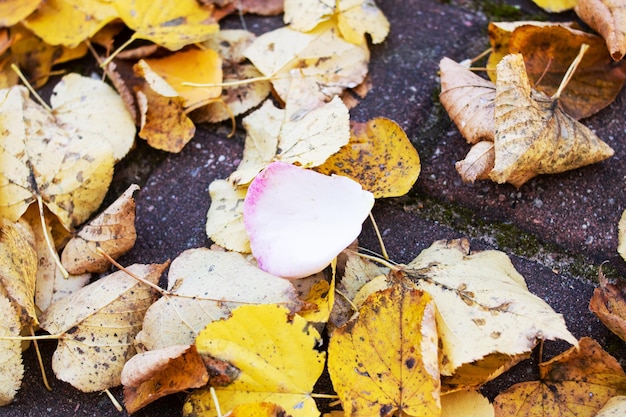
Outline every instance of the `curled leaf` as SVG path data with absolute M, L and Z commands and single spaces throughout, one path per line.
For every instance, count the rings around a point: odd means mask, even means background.
M 626 53 L 626 9 L 623 0 L 578 0 L 575 9 L 577 15 L 586 23 L 600 34 L 605 40 L 612 58 L 616 61 L 620 61 Z
M 594 288 L 594 292 L 589 304 L 589 308 L 600 320 L 605 326 L 623 340 L 626 341 L 626 284 L 620 281 L 615 284 L 610 283 L 601 269 L 598 276 L 599 288 Z
M 489 179 L 489 174 L 493 169 L 495 161 L 494 143 L 490 141 L 480 141 L 472 146 L 464 160 L 455 163 L 455 168 L 460 175 L 464 182 L 468 182 L 472 183 L 478 180 L 482 180 Z

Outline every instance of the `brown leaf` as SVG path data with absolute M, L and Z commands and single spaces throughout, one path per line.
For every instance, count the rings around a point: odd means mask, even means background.
M 598 277 L 600 287 L 595 289 L 589 304 L 589 308 L 602 322 L 605 326 L 623 340 L 626 341 L 626 283 L 620 281 L 616 284 L 611 284 L 600 269 Z
M 474 144 L 466 156 L 464 160 L 456 162 L 455 167 L 457 171 L 461 176 L 464 182 L 468 182 L 472 183 L 478 180 L 482 180 L 489 179 L 489 174 L 494 167 L 495 159 L 494 142 L 484 140 Z
M 622 0 L 578 0 L 575 10 L 576 14 L 592 28 L 598 32 L 605 40 L 610 53 L 612 57 L 615 61 L 620 61 L 626 53 L 626 3 Z
M 565 114 L 558 101 L 532 90 L 525 70 L 522 54 L 511 54 L 504 58 L 497 66 L 497 87 L 495 113 L 496 122 L 495 155 L 495 165 L 490 174 L 491 179 L 499 183 L 509 182 L 518 188 L 530 179 L 540 174 L 558 173 L 574 169 L 603 160 L 613 155 L 613 150 L 586 127 Z

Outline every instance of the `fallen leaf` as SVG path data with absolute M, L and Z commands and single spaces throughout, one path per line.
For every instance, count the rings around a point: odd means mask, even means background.
M 437 322 L 441 343 L 441 374 L 453 378 L 443 378 L 447 383 L 454 384 L 455 373 L 460 366 L 485 358 L 493 367 L 482 369 L 482 374 L 492 378 L 496 376 L 495 371 L 503 372 L 502 363 L 514 359 L 518 361 L 522 358 L 516 356 L 530 352 L 539 340 L 561 339 L 575 345 L 577 341 L 567 329 L 563 318 L 541 299 L 528 291 L 523 277 L 517 272 L 506 254 L 493 250 L 470 253 L 468 240 L 436 241 L 402 270 L 415 281 L 417 286 L 431 295 L 437 306 Z M 477 386 L 487 381 L 475 381 Z M 466 340 L 473 340 L 473 344 L 466 344 Z
M 374 203 L 374 198 L 371 192 L 363 190 L 359 184 L 349 178 L 337 176 L 330 177 L 299 167 L 281 162 L 273 162 L 250 183 L 243 207 L 244 224 L 250 240 L 251 249 L 261 269 L 284 278 L 302 278 L 320 271 L 325 267 L 360 234 L 362 223 L 368 215 Z
M 619 280 L 616 284 L 611 284 L 600 268 L 598 276 L 599 288 L 595 288 L 589 304 L 589 308 L 600 320 L 605 326 L 623 340 L 626 341 L 626 284 Z
M 626 53 L 626 8 L 623 0 L 578 0 L 574 10 L 578 16 L 593 29 L 599 33 L 605 40 L 612 58 L 616 61 L 620 61 Z
M 522 54 L 510 54 L 498 64 L 498 72 L 495 114 L 496 125 L 495 150 L 495 165 L 490 174 L 491 179 L 499 183 L 507 182 L 518 188 L 530 179 L 540 174 L 559 173 L 601 161 L 613 155 L 613 150 L 589 129 L 564 113 L 559 102 L 531 89 L 525 70 Z
M 329 281 L 326 277 L 323 271 L 310 277 L 298 280 L 293 284 L 299 293 L 302 300 L 306 303 L 316 307 L 298 313 L 310 323 L 315 324 L 321 324 L 316 328 L 321 332 L 324 326 L 328 322 L 335 300 L 336 260 L 331 263 L 332 274 Z M 308 284 L 302 286 L 299 284 Z M 311 281 L 306 283 L 310 279 Z
M 238 253 L 197 248 L 184 251 L 171 264 L 168 275 L 168 289 L 172 294 L 163 297 L 153 304 L 145 315 L 142 332 L 136 336 L 136 343 L 144 350 L 153 350 L 177 344 L 191 344 L 199 333 L 209 322 L 228 317 L 233 309 L 243 304 L 281 304 L 288 308 L 292 313 L 298 311 L 302 304 L 290 282 L 263 272 Z
M 252 32 L 246 30 L 236 29 L 222 29 L 214 34 L 201 44 L 205 47 L 217 51 L 218 55 L 228 67 L 234 64 L 242 63 L 246 59 L 244 54 L 246 50 L 252 43 L 256 39 L 256 35 Z
M 36 9 L 37 9 L 42 2 L 42 0 L 8 0 L 0 2 L 0 27 L 10 27 L 18 23 L 28 16 Z
M 235 309 L 229 319 L 209 323 L 196 339 L 196 345 L 199 353 L 204 357 L 213 357 L 229 363 L 239 370 L 237 377 L 227 386 L 215 388 L 218 401 L 222 410 L 230 410 L 241 404 L 257 402 L 270 402 L 281 406 L 287 414 L 295 417 L 316 416 L 320 414 L 311 395 L 313 387 L 323 370 L 325 361 L 325 353 L 314 349 L 321 339 L 319 333 L 298 315 L 291 316 L 289 310 L 282 306 L 270 305 L 246 305 Z M 194 391 L 189 397 L 183 408 L 183 416 L 212 416 L 216 415 L 212 397 L 208 389 Z
M 6 405 L 12 402 L 20 388 L 24 373 L 24 368 L 21 355 L 22 351 L 21 342 L 18 340 L 5 340 L 1 338 L 6 336 L 11 337 L 19 336 L 22 325 L 18 313 L 2 288 L 0 288 L 0 318 L 1 322 L 0 329 L 0 406 Z
M 293 75 L 292 70 L 297 70 L 295 74 L 310 81 L 315 88 L 310 95 L 323 95 L 329 100 L 347 88 L 355 87 L 363 81 L 367 72 L 367 65 L 369 61 L 369 51 L 366 44 L 354 45 L 342 39 L 333 25 L 329 22 L 321 24 L 312 31 L 304 33 L 285 27 L 260 35 L 246 50 L 245 55 L 263 75 L 270 78 L 275 91 L 283 102 L 287 101 Z
M 356 181 L 366 190 L 372 192 L 375 198 L 381 198 L 401 196 L 409 192 L 419 175 L 421 166 L 419 156 L 417 152 L 400 126 L 392 120 L 384 118 L 376 118 L 364 123 L 352 122 L 350 142 L 328 158 L 324 164 L 318 166 L 315 170 L 326 175 L 343 175 Z
M 612 397 L 598 412 L 594 417 L 618 417 L 626 415 L 626 396 L 621 395 L 621 396 Z
M 399 414 L 413 416 L 440 415 L 441 411 L 439 394 L 440 386 L 437 331 L 435 321 L 435 306 L 430 296 L 420 290 L 405 287 L 400 284 L 370 296 L 360 309 L 358 316 L 333 332 L 330 339 L 328 351 L 328 367 L 333 386 L 339 396 L 346 415 L 374 415 L 383 417 Z
M 115 0 L 113 3 L 120 17 L 128 27 L 134 31 L 130 39 L 146 39 L 173 51 L 178 50 L 187 45 L 204 41 L 219 29 L 214 20 L 212 7 L 203 8 L 194 0 L 181 0 L 174 3 L 166 0 L 138 0 L 131 2 L 124 0 Z
M 121 374 L 121 382 L 124 387 L 124 404 L 128 413 L 132 414 L 161 397 L 193 388 L 200 388 L 208 383 L 208 374 L 201 357 L 197 352 L 195 345 L 175 345 L 166 348 L 137 354 L 125 364 Z
M 113 203 L 95 218 L 81 228 L 73 238 L 64 247 L 61 258 L 62 264 L 70 274 L 97 273 L 105 272 L 112 264 L 97 249 L 103 250 L 110 258 L 116 259 L 125 253 L 133 247 L 137 236 L 135 228 L 135 204 L 132 194 L 139 189 L 139 185 L 133 184 Z
M 267 402 L 258 402 L 260 403 L 241 404 L 236 406 L 223 417 L 289 417 L 292 415 L 287 415 L 284 409 L 280 406 L 276 404 Z
M 547 362 L 539 364 L 540 381 L 518 383 L 498 395 L 493 402 L 497 417 L 512 416 L 561 416 L 594 417 L 609 399 L 617 395 L 624 395 L 626 391 L 626 375 L 616 359 L 611 356 L 595 341 L 589 338 L 581 338 L 578 348 L 574 347 Z
M 458 173 L 460 174 L 463 181 L 472 183 L 478 180 L 485 180 L 490 178 L 489 174 L 494 167 L 495 161 L 494 143 L 486 140 L 474 144 L 464 159 L 455 163 L 455 167 Z
M 625 209 L 621 216 L 618 226 L 618 246 L 617 251 L 625 261 L 626 259 L 626 211 Z
M 136 353 L 133 343 L 135 336 L 139 331 L 146 311 L 156 298 L 156 292 L 150 287 L 138 281 L 123 271 L 117 271 L 52 304 L 42 316 L 40 326 L 50 333 L 60 336 L 59 343 L 52 357 L 52 368 L 57 378 L 69 383 L 76 388 L 84 392 L 101 391 L 121 384 L 120 376 L 125 363 Z M 132 273 L 156 285 L 167 264 L 140 265 L 135 263 L 126 269 Z
M 266 16 L 277 15 L 283 12 L 283 0 L 242 0 L 236 2 L 239 9 L 244 12 L 262 15 L 262 16 Z
M 211 199 L 211 203 L 207 213 L 206 232 L 208 237 L 215 243 L 227 249 L 245 253 L 250 253 L 250 245 L 247 233 L 244 226 L 243 217 L 243 204 L 247 191 L 247 186 L 237 186 L 228 181 L 219 179 L 213 181 L 209 186 L 209 192 Z
M 476 391 L 458 391 L 456 392 L 448 393 L 441 396 L 441 404 L 442 412 L 441 417 L 494 417 L 495 413 L 494 408 L 487 398 Z
M 578 0 L 533 0 L 534 3 L 548 12 L 553 13 L 558 13 L 573 9 L 576 5 Z
M 441 92 L 439 96 L 439 100 L 452 120 L 468 143 L 477 143 L 484 140 L 493 141 L 495 134 L 495 105 L 496 89 L 493 83 L 475 74 L 463 66 L 448 58 L 443 58 L 440 63 Z

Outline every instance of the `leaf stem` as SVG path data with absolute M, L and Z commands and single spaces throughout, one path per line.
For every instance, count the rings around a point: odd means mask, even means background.
M 580 48 L 580 50 L 578 54 L 574 60 L 570 65 L 564 76 L 562 81 L 557 90 L 551 98 L 553 101 L 559 98 L 561 94 L 568 84 L 581 61 L 585 53 L 590 45 L 583 43 Z
M 383 256 L 385 260 L 389 261 L 389 257 L 380 232 L 377 224 L 372 213 L 370 210 L 369 217 L 372 224 L 379 243 L 381 250 L 382 256 Z
M 52 109 L 41 97 L 34 89 L 30 83 L 21 71 L 18 66 L 12 63 L 11 68 L 18 76 L 25 86 L 29 91 L 37 100 L 48 112 L 52 113 Z
M 109 261 L 112 264 L 119 269 L 123 271 L 130 276 L 141 283 L 153 289 L 163 296 L 170 295 L 172 294 L 168 291 L 163 289 L 157 285 L 150 282 L 138 276 L 120 264 L 104 251 L 101 247 L 97 247 L 96 251 Z
M 263 76 L 259 77 L 255 77 L 242 80 L 237 80 L 219 83 L 210 83 L 206 84 L 202 83 L 182 82 L 181 85 L 193 87 L 233 87 L 237 86 L 244 85 L 260 81 L 269 81 L 274 78 L 271 76 Z
M 44 335 L 22 336 L 0 336 L 0 340 L 17 340 L 23 341 L 46 340 L 57 340 L 62 338 L 62 334 L 56 334 L 54 335 Z
M 223 415 L 221 412 L 219 401 L 216 394 L 216 391 L 212 385 L 210 388 L 210 390 L 211 396 L 215 406 L 216 412 L 218 417 L 223 417 Z
M 119 402 L 113 395 L 110 391 L 111 390 L 107 389 L 103 391 L 108 397 L 110 401 L 111 401 L 118 412 L 123 412 L 124 410 L 120 403 Z
M 324 394 L 312 393 L 309 395 L 313 398 L 328 399 L 339 399 L 339 396 L 335 394 Z
M 62 264 L 57 252 L 50 239 L 46 225 L 45 219 L 42 199 L 40 195 L 37 195 L 37 202 L 39 210 L 39 216 L 45 241 L 57 267 L 62 274 L 65 279 L 68 279 L 70 274 L 67 271 Z
M 118 48 L 108 57 L 102 62 L 100 64 L 100 68 L 105 68 L 118 54 L 132 43 L 136 38 L 132 36 Z
M 37 342 L 37 338 L 32 340 L 34 346 L 41 373 L 43 383 L 46 389 L 50 392 L 52 392 L 52 388 L 49 384 L 44 366 L 43 361 L 39 347 Z M 35 337 L 35 332 L 32 326 L 28 326 L 32 337 Z

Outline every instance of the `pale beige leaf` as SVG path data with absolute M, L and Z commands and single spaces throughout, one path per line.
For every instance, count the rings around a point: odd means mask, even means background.
M 71 274 L 96 273 L 105 272 L 111 264 L 98 250 L 100 249 L 107 253 L 111 258 L 116 259 L 125 253 L 133 247 L 136 239 L 135 220 L 135 204 L 132 194 L 139 189 L 139 185 L 133 184 L 112 204 L 96 217 L 80 229 L 76 236 L 69 241 L 63 250 L 61 258 L 63 265 Z
M 494 110 L 495 106 L 496 88 L 492 82 L 477 75 L 465 67 L 448 58 L 443 58 L 440 63 L 441 92 L 439 99 L 449 116 L 468 143 L 476 143 L 483 140 L 493 141 L 495 134 L 495 115 Z
M 617 250 L 624 260 L 626 260 L 626 211 L 625 209 L 621 216 L 618 226 L 618 248 Z
M 21 385 L 24 372 L 24 368 L 21 355 L 22 351 L 20 340 L 0 340 L 0 407 L 9 404 L 14 398 Z M 0 337 L 8 336 L 13 337 L 19 336 L 21 327 L 20 319 L 15 308 L 0 288 Z
M 320 23 L 329 19 L 333 16 L 337 4 L 337 0 L 321 0 L 312 2 L 299 0 L 286 0 L 284 3 L 284 16 L 283 20 L 286 25 L 290 25 L 294 29 L 302 32 L 306 32 L 311 30 Z
M 246 30 L 234 29 L 223 29 L 214 34 L 201 44 L 210 49 L 217 51 L 222 60 L 230 64 L 239 63 L 245 60 L 244 52 L 256 38 L 256 35 L 252 32 Z
M 495 154 L 493 142 L 484 140 L 473 145 L 464 160 L 455 163 L 455 167 L 457 171 L 461 176 L 464 182 L 468 182 L 472 183 L 479 180 L 489 179 L 489 172 L 493 169 L 495 161 Z
M 458 391 L 442 395 L 441 400 L 442 412 L 441 417 L 493 417 L 495 413 L 493 405 L 489 401 L 489 400 L 477 391 Z
M 184 250 L 172 263 L 168 275 L 168 288 L 172 295 L 161 298 L 146 313 L 142 330 L 137 336 L 136 341 L 142 350 L 153 350 L 176 344 L 192 344 L 199 332 L 210 322 L 228 317 L 233 309 L 244 304 L 282 304 L 293 312 L 298 311 L 302 304 L 290 282 L 262 271 L 239 253 L 210 250 L 206 248 Z
M 124 365 L 135 353 L 133 341 L 141 326 L 145 312 L 156 297 L 156 292 L 150 287 L 140 282 L 123 271 L 117 271 L 52 304 L 42 317 L 41 327 L 52 334 L 60 334 L 61 338 L 52 360 L 52 367 L 58 379 L 65 381 L 84 392 L 99 391 L 120 385 L 120 377 Z M 134 264 L 126 269 L 130 272 L 154 284 L 158 283 L 160 277 L 167 264 L 158 264 L 146 265 Z
M 247 190 L 247 186 L 236 186 L 225 180 L 218 180 L 213 181 L 209 186 L 209 192 L 211 199 L 211 203 L 207 213 L 206 232 L 208 237 L 215 243 L 227 249 L 244 253 L 250 253 L 250 244 L 248 236 L 244 226 L 243 217 L 243 204 Z
M 616 61 L 620 61 L 626 53 L 626 3 L 622 0 L 577 0 L 575 11 L 578 16 L 605 39 L 609 51 L 612 57 Z
M 620 417 L 626 415 L 626 396 L 616 396 L 610 399 L 594 417 Z

